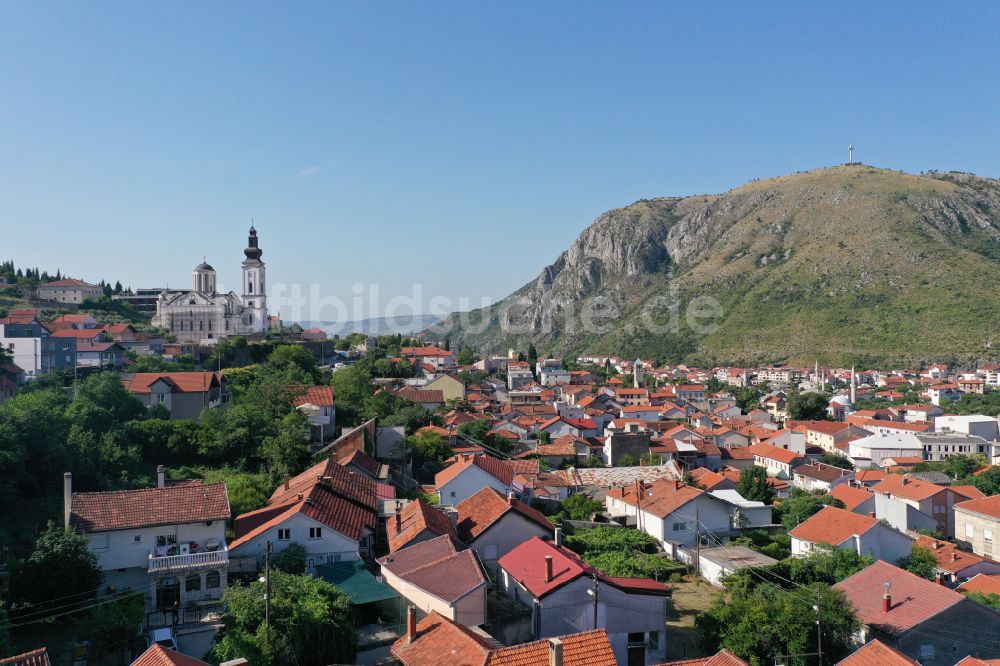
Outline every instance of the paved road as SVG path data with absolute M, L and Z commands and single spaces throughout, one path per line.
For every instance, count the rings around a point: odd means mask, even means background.
M 214 644 L 214 638 L 221 624 L 209 624 L 194 630 L 186 630 L 177 634 L 177 639 L 179 651 L 187 655 L 201 660 L 204 656 Z

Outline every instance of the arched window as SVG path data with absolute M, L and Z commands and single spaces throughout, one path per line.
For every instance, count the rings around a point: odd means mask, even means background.
M 221 584 L 220 577 L 220 573 L 217 571 L 210 571 L 206 574 L 205 585 L 206 589 L 215 589 L 219 588 Z
M 194 573 L 187 576 L 185 580 L 185 591 L 189 592 L 193 591 L 197 591 L 201 590 L 201 578 L 200 574 Z

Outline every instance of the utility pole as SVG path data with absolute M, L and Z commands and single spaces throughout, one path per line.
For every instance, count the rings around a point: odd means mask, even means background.
M 594 580 L 594 585 L 593 594 L 594 598 L 593 615 L 593 629 L 596 630 L 598 629 L 598 609 L 599 581 L 595 573 L 593 580 Z
M 699 507 L 696 498 L 695 503 L 696 507 L 695 526 L 696 530 L 695 548 L 696 550 L 694 566 L 696 572 L 700 571 L 700 516 Z
M 822 639 L 822 635 L 820 613 L 821 592 L 817 589 L 816 594 L 816 604 L 813 606 L 816 613 L 817 641 L 817 646 L 818 662 L 819 666 L 822 666 L 823 662 Z
M 271 564 L 272 542 L 267 540 L 265 550 L 265 625 L 267 634 L 269 638 L 270 622 L 271 592 L 271 581 L 270 570 Z

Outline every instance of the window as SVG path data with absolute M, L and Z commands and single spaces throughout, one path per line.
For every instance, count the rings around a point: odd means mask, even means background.
M 205 589 L 218 589 L 221 585 L 221 579 L 219 571 L 210 571 L 206 573 L 205 584 Z
M 166 535 L 159 535 L 155 538 L 157 539 L 156 543 L 158 547 L 162 547 L 171 546 L 176 544 L 176 534 L 168 534 Z
M 919 651 L 920 659 L 925 660 L 931 660 L 935 658 L 935 649 L 933 644 L 922 644 Z
M 974 526 L 970 523 L 965 523 L 965 535 L 970 538 L 974 537 Z
M 290 540 L 290 528 L 279 528 L 277 532 L 277 540 L 282 541 Z
M 322 527 L 309 527 L 309 539 L 318 539 L 322 538 Z
M 993 541 L 993 533 L 991 529 L 984 529 L 983 536 L 984 541 L 991 542 Z
M 142 536 L 140 535 L 135 535 L 133 539 L 133 543 L 137 544 L 141 544 L 142 542 Z
M 333 563 L 340 562 L 341 560 L 341 556 L 342 555 L 338 554 L 327 555 L 327 562 L 329 563 Z
M 194 573 L 188 575 L 185 580 L 185 591 L 191 592 L 192 591 L 197 591 L 201 590 L 201 579 L 200 574 Z
M 110 538 L 108 534 L 95 534 L 91 540 L 91 546 L 93 550 L 107 550 L 110 546 Z
M 677 532 L 684 531 L 688 528 L 684 522 L 680 522 L 678 523 L 672 523 L 672 531 Z
M 659 647 L 659 631 L 649 631 L 647 634 L 647 647 L 652 650 L 657 650 Z
M 946 506 L 944 505 L 934 504 L 932 509 L 934 514 L 941 514 L 946 513 Z
M 449 496 L 452 497 L 456 497 L 456 492 L 454 491 L 450 491 Z

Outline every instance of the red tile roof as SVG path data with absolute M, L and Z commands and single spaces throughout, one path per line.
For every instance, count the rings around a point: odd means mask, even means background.
M 855 480 L 861 483 L 875 481 L 881 481 L 886 477 L 887 473 L 881 470 L 858 470 L 855 475 Z
M 487 584 L 488 580 L 474 551 L 470 549 L 459 550 L 451 536 L 444 535 L 417 543 L 377 559 L 382 568 L 410 584 L 448 603 L 456 602 L 474 590 Z
M 140 394 L 151 393 L 151 387 L 156 381 L 163 379 L 173 386 L 178 392 L 206 392 L 213 386 L 218 386 L 222 378 L 221 373 L 211 372 L 175 372 L 173 373 L 137 373 L 123 376 L 123 382 L 126 389 L 133 393 Z
M 821 481 L 828 482 L 836 481 L 845 477 L 853 475 L 853 471 L 830 465 L 818 462 L 812 462 L 793 468 L 793 474 L 794 474 Z
M 457 534 L 454 526 L 448 516 L 431 506 L 424 499 L 418 499 L 409 503 L 399 511 L 399 529 L 394 516 L 388 520 L 386 526 L 390 552 L 396 551 L 406 547 L 411 541 L 426 530 L 438 535 L 448 535 L 457 539 Z
M 299 407 L 308 404 L 319 406 L 333 406 L 335 403 L 334 392 L 332 386 L 291 386 L 290 389 L 295 396 L 291 404 L 295 407 Z
M 50 666 L 51 663 L 47 652 L 47 648 L 43 647 L 31 651 L 10 657 L 0 659 L 0 666 Z
M 1000 575 L 990 575 L 981 573 L 974 576 L 967 581 L 958 586 L 957 590 L 961 592 L 975 592 L 986 595 L 995 594 L 1000 595 Z
M 853 536 L 863 534 L 879 523 L 878 519 L 865 515 L 860 515 L 847 510 L 831 506 L 827 506 L 790 531 L 789 536 L 813 543 L 827 543 L 833 546 L 837 546 Z
M 158 644 L 154 644 L 134 661 L 130 666 L 209 666 L 208 663 L 172 650 L 167 649 Z
M 875 638 L 867 644 L 836 664 L 836 666 L 921 666 L 918 662 L 886 645 Z
M 151 526 L 227 520 L 231 515 L 225 483 L 208 484 L 193 483 L 181 485 L 169 485 L 163 488 L 150 488 L 120 491 L 73 493 L 71 503 L 71 527 L 87 532 L 129 529 Z
M 437 611 L 433 611 L 417 624 L 416 636 L 410 642 L 405 634 L 391 646 L 391 653 L 406 666 L 435 666 L 439 664 L 448 664 L 454 666 L 485 666 L 490 653 L 496 646 L 494 642 L 487 641 L 485 637 L 440 615 Z
M 612 585 L 630 593 L 670 596 L 670 591 L 666 586 L 651 579 L 611 577 L 598 570 L 586 562 L 575 553 L 536 536 L 516 547 L 498 560 L 498 565 L 538 599 L 583 575 L 597 577 L 601 582 Z M 549 580 L 545 580 L 545 555 L 553 558 L 553 577 Z
M 604 629 L 598 629 L 559 637 L 562 647 L 562 666 L 616 666 L 617 662 L 611 644 Z M 547 666 L 550 662 L 550 638 L 494 650 L 489 657 L 488 666 Z
M 51 281 L 38 286 L 42 287 L 90 287 L 97 288 L 98 286 L 78 279 L 68 278 L 59 280 Z
M 833 588 L 843 590 L 847 598 L 856 608 L 858 617 L 862 622 L 890 635 L 898 635 L 921 624 L 964 600 L 964 595 L 880 560 L 838 583 Z M 888 612 L 883 611 L 883 596 L 886 583 L 890 583 L 891 606 Z
M 974 486 L 968 485 L 950 485 L 949 488 L 955 493 L 968 499 L 981 499 L 987 497 L 984 493 Z M 961 501 L 961 498 L 956 498 L 956 501 Z
M 752 455 L 779 461 L 785 464 L 792 464 L 796 461 L 805 457 L 793 451 L 781 448 L 765 443 L 759 443 L 748 447 Z
M 80 329 L 64 328 L 52 332 L 52 337 L 61 338 L 92 339 L 98 337 L 106 337 L 108 334 L 100 329 Z
M 985 561 L 990 562 L 993 561 L 970 552 L 961 550 L 954 544 L 946 541 L 942 541 L 928 536 L 919 536 L 916 541 L 917 545 L 930 551 L 936 559 L 938 569 L 954 573 L 958 573 L 970 567 L 978 565 Z M 993 563 L 999 567 L 1000 563 Z
M 458 535 L 465 543 L 470 543 L 510 511 L 514 511 L 550 531 L 554 531 L 554 526 L 544 515 L 519 500 L 506 498 L 491 487 L 485 487 L 454 506 L 458 513 L 457 522 Z
M 663 519 L 684 506 L 704 493 L 702 489 L 669 479 L 661 478 L 650 484 L 641 484 L 642 494 L 637 497 L 635 485 L 610 489 L 605 495 L 622 501 L 631 506 L 641 505 L 642 510 Z
M 433 403 L 444 403 L 443 391 L 432 389 L 419 389 L 411 387 L 406 387 L 395 392 L 397 395 L 414 403 L 422 404 Z
M 890 494 L 894 497 L 898 497 L 914 501 L 921 501 L 947 489 L 943 486 L 897 474 L 889 474 L 883 481 L 872 487 L 873 492 L 881 494 Z
M 749 663 L 725 649 L 712 656 L 668 662 L 659 666 L 749 666 Z
M 996 519 L 1000 519 L 1000 495 L 993 496 L 965 501 L 955 504 L 955 510 L 960 509 L 980 514 Z
M 845 483 L 836 486 L 827 494 L 841 501 L 847 510 L 852 511 L 859 506 L 874 496 L 874 493 L 864 488 L 858 488 Z

